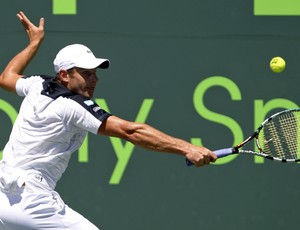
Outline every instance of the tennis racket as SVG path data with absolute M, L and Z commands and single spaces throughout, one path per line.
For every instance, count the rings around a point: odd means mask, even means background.
M 300 161 L 300 108 L 295 108 L 282 111 L 275 114 L 266 119 L 256 130 L 252 135 L 242 142 L 234 147 L 222 149 L 214 151 L 218 158 L 225 157 L 232 154 L 250 154 L 260 156 L 268 159 L 277 161 L 282 162 L 296 162 Z M 241 150 L 241 148 L 254 139 L 259 152 L 248 150 Z M 186 160 L 188 167 L 194 164 L 187 159 Z

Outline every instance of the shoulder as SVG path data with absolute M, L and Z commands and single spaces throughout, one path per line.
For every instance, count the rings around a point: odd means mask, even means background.
M 103 109 L 94 101 L 81 95 L 76 94 L 68 96 L 69 99 L 75 102 L 80 107 L 85 111 L 92 115 L 94 117 L 101 121 L 103 121 L 107 119 L 111 114 L 106 111 Z
M 49 81 L 47 80 L 53 79 L 53 77 L 45 75 L 33 75 L 29 76 L 22 76 L 21 79 L 20 77 L 16 83 L 16 91 L 19 96 L 25 96 L 29 93 L 31 89 L 35 88 L 37 85 L 40 86 L 41 86 L 44 81 Z
M 70 91 L 68 88 L 52 79 L 46 79 L 43 83 L 43 88 L 41 94 L 59 102 L 64 106 L 66 110 L 67 116 L 73 116 L 71 115 L 80 116 L 87 116 L 91 115 L 101 121 L 105 120 L 110 114 L 104 110 L 94 101 L 88 98 Z
M 83 96 L 79 95 L 71 95 L 67 97 L 61 96 L 57 98 L 55 104 L 57 104 L 56 108 L 59 107 L 60 113 L 62 118 L 67 124 L 71 124 L 75 127 L 88 131 L 92 133 L 97 134 L 100 126 L 104 122 L 112 115 L 104 110 L 93 101 Z

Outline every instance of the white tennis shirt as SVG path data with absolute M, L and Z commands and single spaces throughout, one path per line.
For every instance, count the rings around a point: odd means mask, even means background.
M 81 145 L 85 137 L 87 132 L 97 134 L 99 128 L 103 121 L 111 115 L 103 110 L 92 100 L 80 95 L 74 94 L 61 84 L 54 82 L 49 76 L 31 76 L 18 79 L 16 86 L 17 95 L 25 97 L 21 105 L 19 113 L 14 125 L 8 142 L 3 151 L 3 162 L 17 169 L 28 170 L 32 169 L 41 172 L 49 185 L 53 189 L 67 167 L 71 154 L 77 150 Z

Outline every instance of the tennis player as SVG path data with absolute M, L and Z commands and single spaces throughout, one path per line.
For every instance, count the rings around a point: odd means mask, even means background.
M 150 150 L 179 154 L 191 161 L 198 167 L 208 164 L 216 160 L 216 155 L 206 148 L 193 145 L 183 140 L 172 137 L 148 125 L 127 121 L 110 114 L 97 105 L 92 99 L 98 79 L 96 73 L 97 68 L 104 69 L 109 67 L 109 60 L 101 58 L 96 58 L 89 48 L 80 44 L 72 44 L 60 50 L 54 61 L 55 77 L 40 75 L 24 76 L 23 72 L 37 52 L 44 38 L 44 19 L 41 18 L 38 27 L 31 23 L 24 13 L 20 12 L 17 16 L 25 29 L 29 38 L 29 44 L 9 62 L 0 77 L 0 85 L 3 89 L 13 92 L 24 98 L 17 118 L 15 122 L 8 142 L 3 151 L 3 158 L 0 162 L 0 229 L 11 230 L 53 229 L 58 230 L 64 229 L 75 230 L 94 230 L 99 229 L 84 217 L 66 205 L 60 197 L 58 193 L 54 191 L 56 184 L 66 169 L 72 153 L 80 147 L 87 132 L 100 135 L 118 137 Z

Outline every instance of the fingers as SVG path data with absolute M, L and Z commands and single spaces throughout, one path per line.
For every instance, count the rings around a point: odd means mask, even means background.
M 24 18 L 21 13 L 21 12 L 17 14 L 17 16 L 25 29 L 27 30 L 28 28 L 28 26 L 24 20 Z
M 29 19 L 28 19 L 24 13 L 25 12 L 20 11 L 17 15 L 19 18 L 19 19 L 24 21 L 25 23 L 30 24 L 31 23 Z
M 210 159 L 208 157 L 204 157 L 204 158 L 200 160 L 195 162 L 194 165 L 197 167 L 202 167 L 202 166 L 210 164 Z
M 207 165 L 211 163 L 216 161 L 217 160 L 217 156 L 214 153 L 207 149 L 202 147 L 201 150 L 201 152 L 197 152 L 195 155 L 193 154 L 192 153 L 189 159 L 196 167 L 201 167 L 205 165 Z
M 44 18 L 41 18 L 39 24 L 39 28 L 43 30 L 44 30 L 45 21 Z
M 210 152 L 209 157 L 210 157 L 210 161 L 213 162 L 214 162 L 218 159 L 217 155 L 213 152 Z
M 31 23 L 31 22 L 21 10 L 17 15 L 17 16 L 22 24 L 29 38 L 30 42 L 39 42 L 39 43 L 43 40 L 44 36 L 44 30 L 45 22 L 44 18 L 41 18 L 39 22 L 39 26 L 38 27 Z
M 28 32 L 33 25 L 32 24 L 26 16 L 21 10 L 17 15 L 17 16 L 22 24 L 24 28 L 27 32 L 28 34 Z
M 32 26 L 34 26 L 24 13 L 25 12 L 20 11 L 17 15 L 17 16 L 25 28 L 27 29 Z M 45 22 L 44 18 L 41 18 L 39 22 L 39 29 L 40 29 L 44 30 L 44 26 Z
M 17 16 L 19 19 L 20 20 L 23 18 L 21 16 L 18 12 Z
M 21 11 L 17 14 L 17 16 L 19 19 L 23 24 L 28 24 L 26 25 L 30 24 L 31 24 L 31 23 L 24 13 Z

